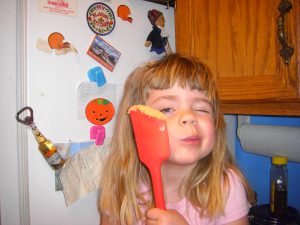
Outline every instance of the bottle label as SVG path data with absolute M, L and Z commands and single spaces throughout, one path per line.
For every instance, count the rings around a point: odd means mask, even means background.
M 53 165 L 58 165 L 60 164 L 62 159 L 61 158 L 60 154 L 57 152 L 56 151 L 53 155 L 47 158 L 46 157 L 46 162 L 47 160 L 48 164 Z

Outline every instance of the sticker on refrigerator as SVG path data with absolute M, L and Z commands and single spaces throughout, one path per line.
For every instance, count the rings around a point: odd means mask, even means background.
M 121 53 L 101 38 L 100 36 L 96 35 L 91 44 L 87 52 L 87 54 L 111 71 L 113 71 L 113 70 L 117 63 L 121 55 Z
M 123 21 L 127 21 L 131 23 L 132 23 L 132 19 L 133 20 L 131 16 L 130 18 L 131 12 L 128 6 L 124 5 L 119 5 L 117 11 L 118 18 L 119 16 Z
M 69 16 L 77 16 L 78 6 L 78 0 L 38 0 L 38 7 L 39 11 L 45 12 L 47 13 L 51 13 Z
M 114 29 L 115 25 L 115 19 L 114 14 L 111 8 L 107 5 L 103 3 L 98 2 L 93 4 L 92 4 L 87 11 L 87 15 L 86 16 L 88 25 L 93 32 L 99 35 L 106 35 L 110 33 Z
M 76 49 L 72 43 L 67 42 L 62 34 L 58 32 L 53 32 L 48 36 L 48 40 L 47 41 L 40 38 L 38 39 L 36 44 L 36 48 L 42 51 L 52 54 L 52 53 L 56 55 L 62 55 L 66 54 L 71 53 L 77 54 L 78 53 Z
M 88 77 L 91 82 L 96 82 L 97 86 L 100 87 L 104 85 L 105 85 L 106 81 L 106 80 L 105 76 L 101 67 L 97 66 L 92 68 L 87 72 Z
M 165 21 L 163 13 L 155 9 L 153 9 L 148 11 L 148 19 L 152 26 L 152 30 L 150 31 L 144 44 L 145 48 L 151 46 L 150 51 L 152 53 L 163 56 L 167 54 L 167 55 L 172 53 L 172 51 L 168 40 L 169 36 L 165 28 Z
M 104 140 L 106 136 L 106 131 L 104 125 L 111 121 L 113 119 L 115 112 L 115 108 L 112 102 L 104 98 L 96 98 L 92 100 L 86 105 L 85 112 L 87 120 L 93 124 L 94 124 L 90 129 L 90 139 L 95 140 L 95 142 L 96 146 L 104 144 Z
M 111 104 L 116 105 L 117 97 L 117 87 L 115 84 L 107 83 L 104 85 L 100 87 L 99 88 L 95 82 L 85 81 L 84 81 L 80 83 L 80 84 L 77 91 L 77 97 L 78 115 L 78 119 L 83 120 L 81 119 L 86 119 L 85 110 L 86 106 L 92 99 L 99 98 L 99 97 L 108 99 L 113 103 Z

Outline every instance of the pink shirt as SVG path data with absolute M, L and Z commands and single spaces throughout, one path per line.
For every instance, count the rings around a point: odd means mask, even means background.
M 228 174 L 229 180 L 229 185 L 230 189 L 228 198 L 226 203 L 224 215 L 211 220 L 207 218 L 200 218 L 197 210 L 184 198 L 180 201 L 176 203 L 166 203 L 166 209 L 174 209 L 178 211 L 187 221 L 191 225 L 219 225 L 228 223 L 236 220 L 247 215 L 249 210 L 249 205 L 247 201 L 246 194 L 244 187 L 234 172 L 230 170 Z M 144 225 L 143 221 L 139 221 L 138 225 Z

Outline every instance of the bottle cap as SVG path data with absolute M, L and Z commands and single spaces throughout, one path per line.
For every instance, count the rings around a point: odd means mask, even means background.
M 272 164 L 279 165 L 287 164 L 288 158 L 285 156 L 273 156 L 272 159 Z

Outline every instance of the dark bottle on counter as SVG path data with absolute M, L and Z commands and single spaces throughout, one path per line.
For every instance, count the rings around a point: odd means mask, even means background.
M 271 185 L 270 196 L 270 210 L 272 214 L 274 217 L 283 218 L 287 216 L 288 210 L 287 196 L 288 184 L 288 178 L 287 161 L 288 161 L 287 157 L 283 156 L 275 156 L 273 157 L 272 158 L 272 164 L 270 172 Z
M 17 113 L 16 117 L 17 121 L 30 127 L 35 138 L 38 144 L 38 146 L 39 150 L 49 165 L 53 170 L 58 170 L 63 166 L 65 161 L 63 159 L 57 150 L 57 149 L 51 140 L 47 139 L 39 130 L 36 126 L 34 122 L 33 116 L 33 112 L 32 108 L 27 106 L 23 108 Z M 29 112 L 29 116 L 27 116 L 23 119 L 21 119 L 21 114 L 26 113 L 24 112 Z

